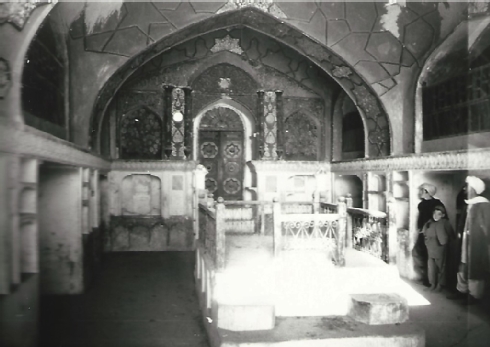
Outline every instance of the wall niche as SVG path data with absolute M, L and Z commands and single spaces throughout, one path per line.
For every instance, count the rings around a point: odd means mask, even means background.
M 129 216 L 161 216 L 161 181 L 158 177 L 146 174 L 132 174 L 124 177 L 121 188 L 122 215 Z

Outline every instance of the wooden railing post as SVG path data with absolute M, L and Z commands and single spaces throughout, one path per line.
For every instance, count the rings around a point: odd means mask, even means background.
M 315 214 L 319 214 L 320 212 L 320 194 L 318 190 L 315 190 L 314 194 L 313 192 L 313 213 Z
M 348 248 L 352 248 L 353 246 L 353 222 L 352 215 L 348 213 L 346 213 L 346 247 Z M 349 208 L 353 206 L 353 202 L 352 195 L 348 194 L 346 198 L 346 208 Z
M 281 205 L 278 199 L 274 197 L 273 206 L 273 215 L 274 235 L 274 239 L 273 237 L 274 245 L 274 256 L 278 256 L 280 252 L 281 243 L 282 235 L 281 209 Z
M 387 228 L 388 228 L 387 232 L 388 262 L 390 264 L 396 264 L 397 250 L 398 246 L 398 242 L 397 240 L 398 236 L 396 216 L 396 203 L 394 198 L 392 196 L 388 197 L 387 210 Z
M 345 266 L 345 240 L 347 232 L 347 223 L 346 219 L 347 211 L 346 199 L 343 197 L 338 198 L 338 213 L 339 217 L 338 224 L 337 237 L 335 249 L 335 258 L 337 266 Z
M 224 199 L 221 197 L 219 197 L 215 206 L 216 212 L 216 240 L 215 244 L 216 248 L 216 270 L 220 270 L 224 269 L 225 265 L 225 253 L 226 249 L 225 238 L 226 237 L 225 232 L 225 210 Z

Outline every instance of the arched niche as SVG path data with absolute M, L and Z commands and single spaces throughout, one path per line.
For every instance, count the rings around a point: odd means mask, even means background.
M 369 141 L 369 135 L 365 121 L 355 104 L 346 93 L 341 92 L 335 102 L 333 116 L 332 147 L 332 159 L 335 161 L 347 160 L 368 157 L 367 149 Z
M 348 95 L 355 101 L 366 126 L 368 144 L 366 150 L 367 156 L 372 157 L 386 156 L 390 154 L 390 127 L 388 118 L 377 95 L 355 70 L 342 58 L 325 46 L 310 38 L 297 29 L 271 16 L 253 8 L 245 8 L 240 10 L 222 13 L 194 24 L 167 36 L 149 47 L 136 56 L 130 59 L 110 78 L 99 92 L 92 114 L 91 120 L 90 139 L 91 147 L 98 151 L 99 147 L 101 127 L 105 113 L 110 102 L 115 93 L 126 80 L 142 65 L 176 45 L 193 39 L 203 34 L 219 30 L 243 27 L 258 31 L 291 48 L 308 59 L 311 64 L 316 66 L 326 73 L 341 86 Z

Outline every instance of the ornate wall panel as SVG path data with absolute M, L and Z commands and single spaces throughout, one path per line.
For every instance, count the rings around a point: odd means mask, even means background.
M 229 98 L 240 100 L 250 109 L 255 109 L 255 101 L 254 97 L 258 86 L 257 82 L 248 74 L 243 70 L 235 66 L 226 63 L 213 66 L 202 73 L 190 84 L 194 92 L 193 105 L 196 110 L 200 110 L 214 99 Z
M 318 122 L 314 120 L 312 116 L 307 115 L 302 110 L 287 117 L 285 121 L 285 125 L 284 129 L 285 133 L 285 159 L 290 160 L 318 160 L 320 141 L 320 128 Z
M 161 93 L 149 92 L 136 92 L 124 92 L 119 94 L 117 101 L 117 122 L 116 126 L 118 135 L 119 156 L 123 159 L 162 159 L 162 145 L 163 133 L 162 122 L 163 98 Z
M 119 125 L 120 139 L 120 157 L 123 159 L 162 159 L 162 125 L 160 117 L 149 109 L 142 106 L 125 114 L 121 118 Z

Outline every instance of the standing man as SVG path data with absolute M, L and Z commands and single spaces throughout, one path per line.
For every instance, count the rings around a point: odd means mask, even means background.
M 450 299 L 456 299 L 459 297 L 467 297 L 467 304 L 473 304 L 483 297 L 485 286 L 485 280 L 490 272 L 490 201 L 481 195 L 485 188 L 485 184 L 481 179 L 474 176 L 468 176 L 466 180 L 468 199 L 466 202 L 468 205 L 467 216 L 464 229 L 461 256 L 461 262 L 459 271 L 457 275 L 457 289 L 459 294 L 447 296 Z
M 418 209 L 419 213 L 417 223 L 418 237 L 412 251 L 412 255 L 414 264 L 414 269 L 424 285 L 429 286 L 427 267 L 428 255 L 427 249 L 424 240 L 424 235 L 422 232 L 423 227 L 427 221 L 431 220 L 435 207 L 439 205 L 445 206 L 439 199 L 433 198 L 437 190 L 435 186 L 424 182 L 419 188 L 419 197 L 421 201 L 418 205 Z

